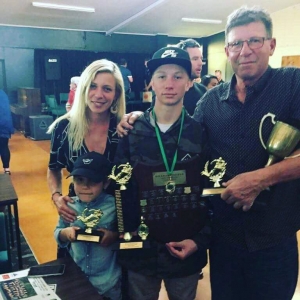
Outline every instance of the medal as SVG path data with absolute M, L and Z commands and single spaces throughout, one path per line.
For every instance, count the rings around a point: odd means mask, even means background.
M 165 188 L 166 192 L 171 193 L 169 194 L 174 193 L 176 186 L 176 185 L 175 181 L 173 181 L 171 176 L 169 176 L 169 180 L 166 183 Z
M 175 151 L 171 167 L 170 169 L 168 162 L 164 148 L 160 134 L 160 131 L 156 122 L 156 116 L 153 108 L 152 113 L 152 115 L 155 122 L 155 130 L 160 149 L 164 163 L 164 164 L 166 168 L 169 179 L 165 184 L 165 188 L 166 192 L 170 194 L 174 193 L 174 192 L 176 188 L 176 183 L 173 179 L 172 181 L 172 176 L 175 166 L 177 159 L 178 146 L 179 144 L 182 132 L 183 125 L 184 119 L 184 108 L 182 108 L 180 130 L 177 143 L 176 151 Z

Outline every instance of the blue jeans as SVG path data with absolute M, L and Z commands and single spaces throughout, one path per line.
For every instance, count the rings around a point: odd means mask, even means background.
M 288 300 L 292 299 L 297 283 L 298 271 L 298 249 L 296 235 L 285 240 L 278 245 L 266 249 L 250 252 L 244 249 L 237 248 L 223 241 L 213 239 L 212 246 L 210 250 L 210 270 L 212 294 L 212 300 Z
M 168 278 L 164 279 L 148 276 L 143 275 L 139 273 L 128 271 L 128 276 L 129 292 L 130 300 L 156 300 L 159 298 L 159 294 L 161 287 L 161 283 L 163 279 L 168 296 L 169 300 L 194 300 L 196 295 L 197 288 L 199 277 L 199 273 L 194 274 L 189 276 L 178 278 Z

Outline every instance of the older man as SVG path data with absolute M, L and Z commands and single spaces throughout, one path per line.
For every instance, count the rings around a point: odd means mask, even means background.
M 207 92 L 197 106 L 194 116 L 205 128 L 211 151 L 211 160 L 221 157 L 227 162 L 225 189 L 221 196 L 212 198 L 214 210 L 213 233 L 213 241 L 210 252 L 212 299 L 231 300 L 245 299 L 266 300 L 283 300 L 292 299 L 297 282 L 298 268 L 298 252 L 296 234 L 300 227 L 300 158 L 295 156 L 300 150 L 295 150 L 292 158 L 283 160 L 268 167 L 264 167 L 268 159 L 268 154 L 261 144 L 259 136 L 259 126 L 262 118 L 269 112 L 275 114 L 278 119 L 288 121 L 293 119 L 300 122 L 300 70 L 295 68 L 285 68 L 273 69 L 268 65 L 270 56 L 274 53 L 276 41 L 272 34 L 272 21 L 269 14 L 264 9 L 241 7 L 229 16 L 225 31 L 226 39 L 225 51 L 234 72 L 231 81 L 222 84 Z M 271 122 L 266 121 L 263 130 L 263 139 L 267 141 L 273 126 Z

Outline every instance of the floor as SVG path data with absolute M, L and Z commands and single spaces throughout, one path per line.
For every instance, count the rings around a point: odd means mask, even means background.
M 18 203 L 20 223 L 21 229 L 33 251 L 39 263 L 43 263 L 52 260 L 56 258 L 56 244 L 53 237 L 53 232 L 57 219 L 57 214 L 56 209 L 52 203 L 46 181 L 46 174 L 49 156 L 50 141 L 34 141 L 29 138 L 25 138 L 22 134 L 17 132 L 13 136 L 9 143 L 11 152 L 11 169 L 12 173 L 11 177 L 19 199 Z M 207 266 L 204 270 L 204 279 L 199 281 L 196 300 L 210 300 L 209 269 Z M 298 286 L 293 300 L 300 300 L 300 280 L 298 280 Z M 167 300 L 168 298 L 163 287 L 160 294 L 159 300 Z M 68 180 L 64 180 L 63 192 L 67 192 Z M 300 234 L 298 231 L 298 241 L 300 238 Z

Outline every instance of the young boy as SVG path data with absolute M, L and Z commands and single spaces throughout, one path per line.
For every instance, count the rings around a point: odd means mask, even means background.
M 111 170 L 110 162 L 101 154 L 94 152 L 88 152 L 77 159 L 74 164 L 74 168 L 69 176 L 73 176 L 74 189 L 77 196 L 72 198 L 74 202 L 67 204 L 76 211 L 78 217 L 74 223 L 67 223 L 60 217 L 54 233 L 56 240 L 60 247 L 66 247 L 70 246 L 70 253 L 73 259 L 87 276 L 91 282 L 101 295 L 114 300 L 122 299 L 120 286 L 121 270 L 116 261 L 116 254 L 111 248 L 111 244 L 116 240 L 118 236 L 116 232 L 117 226 L 115 203 L 114 197 L 105 193 L 104 189 L 108 186 L 109 182 L 107 178 Z M 80 219 L 86 216 L 91 220 L 91 214 L 96 212 L 100 217 L 100 221 L 91 229 L 103 232 L 100 243 L 76 241 L 76 231 L 80 229 L 86 229 L 86 226 Z

